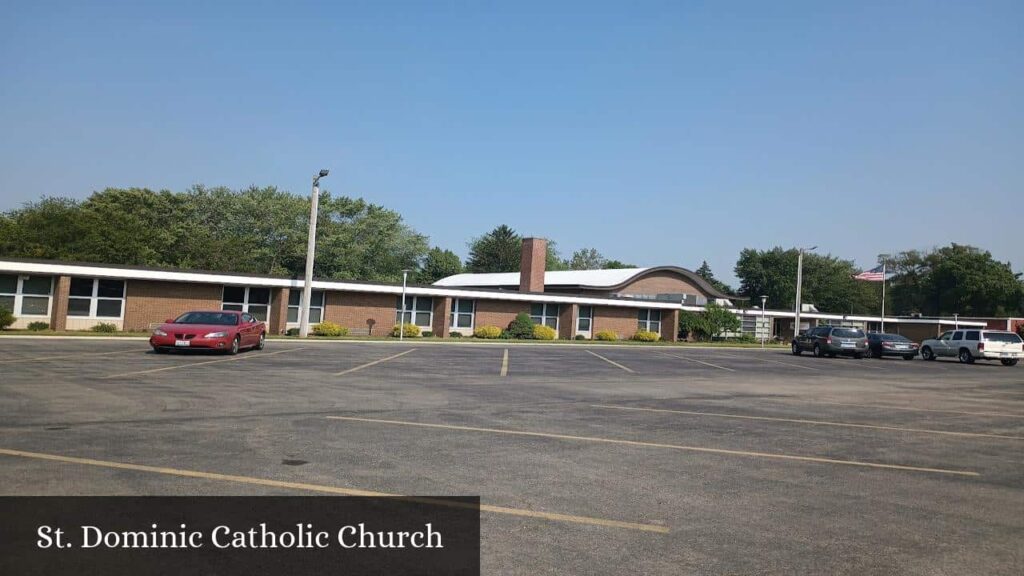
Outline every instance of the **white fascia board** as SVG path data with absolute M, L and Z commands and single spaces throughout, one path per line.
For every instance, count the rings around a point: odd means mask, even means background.
M 4 261 L 0 260 L 0 272 L 10 272 L 24 274 L 44 274 L 112 278 L 132 280 L 143 280 L 166 281 L 283 287 L 291 286 L 295 281 L 287 279 L 205 273 L 131 269 L 98 266 Z

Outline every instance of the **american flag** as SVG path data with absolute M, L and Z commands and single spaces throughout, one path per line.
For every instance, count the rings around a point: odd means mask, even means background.
M 881 282 L 885 280 L 885 269 L 884 265 L 880 265 L 875 268 L 860 273 L 853 277 L 857 280 L 876 282 Z

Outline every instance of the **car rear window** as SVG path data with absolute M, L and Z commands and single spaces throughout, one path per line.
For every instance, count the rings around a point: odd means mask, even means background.
M 988 341 L 1010 343 L 1021 343 L 1022 341 L 1018 335 L 1011 333 L 987 332 L 984 339 Z
M 911 341 L 904 336 L 900 335 L 892 334 L 884 334 L 881 339 L 885 341 L 893 341 L 906 342 Z
M 861 330 L 855 329 L 838 328 L 833 331 L 833 335 L 838 337 L 855 338 L 863 338 L 864 334 Z

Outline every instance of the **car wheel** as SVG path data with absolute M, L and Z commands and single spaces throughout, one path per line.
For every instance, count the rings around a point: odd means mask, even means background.
M 959 352 L 958 358 L 960 362 L 966 364 L 970 364 L 974 362 L 974 358 L 971 354 L 969 350 L 963 347 Z
M 791 346 L 792 354 L 797 356 L 801 354 L 803 352 L 802 351 L 799 346 L 796 342 L 792 342 Z
M 823 355 L 819 344 L 816 343 L 813 348 L 813 354 L 814 356 L 819 358 L 823 357 Z
M 265 346 L 265 333 L 260 333 L 259 339 L 257 344 L 255 348 L 257 350 L 263 350 Z
M 1001 359 L 1001 363 L 1005 366 L 1014 366 L 1018 363 L 1018 359 Z
M 228 350 L 228 354 L 233 355 L 239 354 L 240 346 L 240 336 L 236 336 L 231 345 L 230 349 Z
M 168 350 L 164 348 L 157 347 L 153 347 L 153 349 L 154 353 L 159 354 L 164 354 L 168 353 Z
M 914 359 L 914 355 L 904 355 L 903 358 L 905 360 L 910 361 Z
M 924 360 L 929 361 L 934 361 L 936 358 L 931 348 L 927 346 L 921 349 L 921 355 Z

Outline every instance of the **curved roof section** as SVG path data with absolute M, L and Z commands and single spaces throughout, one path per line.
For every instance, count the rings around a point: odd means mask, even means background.
M 703 278 L 691 271 L 677 266 L 659 266 L 655 267 L 594 270 L 546 271 L 544 278 L 545 286 L 564 288 L 574 288 L 600 290 L 614 290 L 621 288 L 642 277 L 655 272 L 666 271 L 678 273 L 712 298 L 728 298 L 732 297 L 718 291 Z M 506 273 L 463 273 L 440 279 L 433 285 L 451 287 L 519 287 L 520 272 Z

